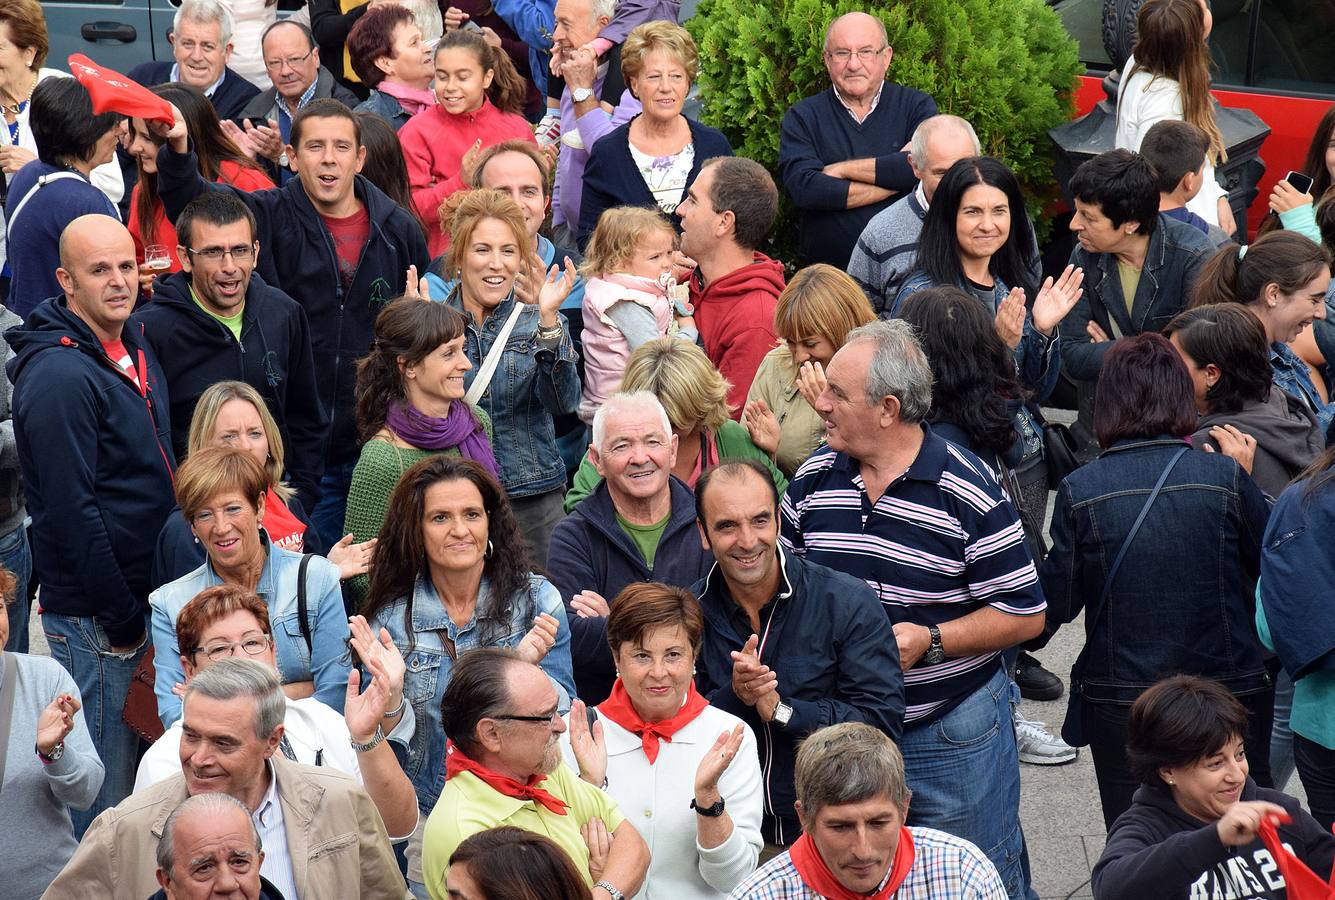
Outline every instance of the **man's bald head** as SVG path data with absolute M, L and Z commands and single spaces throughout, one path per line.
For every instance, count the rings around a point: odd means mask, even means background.
M 133 247 L 133 239 L 127 229 L 119 220 L 104 214 L 87 214 L 72 220 L 62 232 L 59 241 L 59 252 L 61 267 L 68 270 L 89 242 L 106 242 L 112 240 L 113 236 L 122 237 Z
M 61 265 L 56 271 L 56 277 L 64 293 L 69 310 L 88 325 L 98 339 L 104 343 L 119 340 L 124 323 L 132 313 L 139 288 L 135 246 L 130 233 L 118 220 L 106 215 L 85 215 L 71 221 L 62 233 L 59 245 Z
M 823 50 L 829 51 L 831 36 L 838 30 L 854 29 L 860 34 L 865 33 L 864 29 L 875 29 L 879 34 L 883 45 L 889 44 L 888 35 L 884 23 L 878 18 L 863 12 L 850 12 L 835 18 L 827 28 L 823 43 Z

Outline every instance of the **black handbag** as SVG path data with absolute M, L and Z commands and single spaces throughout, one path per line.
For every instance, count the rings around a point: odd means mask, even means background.
M 1081 465 L 1078 455 L 1078 443 L 1066 424 L 1048 422 L 1034 404 L 1029 407 L 1041 426 L 1044 445 L 1044 457 L 1046 462 L 1049 487 L 1055 490 L 1060 486 L 1061 482 Z

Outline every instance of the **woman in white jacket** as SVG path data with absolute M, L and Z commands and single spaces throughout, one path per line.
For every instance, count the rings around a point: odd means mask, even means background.
M 1205 0 L 1147 0 L 1139 11 L 1137 22 L 1137 43 L 1122 72 L 1118 96 L 1115 147 L 1138 151 L 1146 132 L 1157 122 L 1167 119 L 1184 120 L 1202 129 L 1211 140 L 1203 171 L 1201 192 L 1187 204 L 1187 209 L 1231 235 L 1237 230 L 1226 192 L 1216 181 L 1215 166 L 1226 159 L 1222 137 L 1216 122 L 1210 88 L 1210 56 L 1207 40 L 1212 27 L 1212 16 Z
M 762 783 L 756 740 L 749 727 L 733 715 L 710 705 L 695 689 L 692 675 L 705 621 L 697 601 L 688 590 L 656 583 L 638 583 L 626 587 L 611 604 L 606 630 L 619 673 L 610 697 L 598 706 L 595 725 L 581 700 L 572 703 L 568 728 L 561 737 L 565 759 L 588 782 L 604 787 L 649 845 L 653 857 L 638 900 L 700 900 L 724 897 L 755 869 L 761 847 Z

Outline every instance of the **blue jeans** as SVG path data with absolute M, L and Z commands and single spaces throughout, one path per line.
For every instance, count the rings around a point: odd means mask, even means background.
M 1289 724 L 1293 700 L 1294 688 L 1292 680 L 1286 671 L 1280 669 L 1276 675 L 1275 682 L 1274 714 L 1270 742 L 1270 768 L 1275 789 L 1282 791 L 1295 770 L 1294 755 L 1294 737 Z
M 1020 782 L 1018 752 L 1012 717 L 1012 705 L 1018 702 L 1018 690 L 1000 664 L 991 680 L 944 716 L 925 725 L 906 727 L 900 743 L 911 797 L 908 825 L 931 827 L 974 842 L 996 866 L 1011 900 L 1038 900 L 1029 883 L 1027 856 L 1019 819 Z
M 347 497 L 356 460 L 339 465 L 327 465 L 320 484 L 321 498 L 314 508 L 310 512 L 310 516 L 325 547 L 331 547 L 344 537 L 344 526 Z
M 132 792 L 139 757 L 140 739 L 124 722 L 122 714 L 133 673 L 150 645 L 146 618 L 143 642 L 134 651 L 113 654 L 105 632 L 94 618 L 66 616 L 43 611 L 42 624 L 53 658 L 69 672 L 78 686 L 82 697 L 82 711 L 94 746 L 105 767 L 105 778 L 95 801 L 88 810 L 70 810 L 76 839 L 80 839 L 98 813 L 119 803 Z
M 21 525 L 11 532 L 0 537 L 0 562 L 16 579 L 14 601 L 8 609 L 10 628 L 9 637 L 4 648 L 7 652 L 29 653 L 29 626 L 30 606 L 28 591 L 32 565 L 30 548 L 25 526 Z

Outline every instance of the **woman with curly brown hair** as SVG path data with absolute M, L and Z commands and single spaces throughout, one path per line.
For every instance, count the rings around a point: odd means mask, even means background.
M 442 454 L 463 456 L 477 461 L 494 476 L 500 474 L 491 443 L 491 422 L 486 413 L 464 401 L 464 375 L 472 366 L 464 351 L 463 318 L 447 306 L 406 299 L 390 303 L 377 317 L 371 353 L 358 363 L 356 414 L 360 436 L 364 442 L 350 485 L 343 531 L 359 543 L 379 535 L 392 491 L 406 470 L 421 459 Z M 366 595 L 369 580 L 361 576 L 349 583 L 354 602 L 360 602 Z
M 524 543 L 505 494 L 491 473 L 475 461 L 437 455 L 413 465 L 402 477 L 391 498 L 373 564 L 370 596 L 363 613 L 377 634 L 384 628 L 405 658 L 404 698 L 416 718 L 416 728 L 400 755 L 404 770 L 416 788 L 423 822 L 434 807 L 442 785 L 446 739 L 440 719 L 440 701 L 459 656 L 479 647 L 511 647 L 520 657 L 542 667 L 557 687 L 564 711 L 575 693 L 569 649 L 570 632 L 560 594 L 544 577 L 531 573 Z M 416 896 L 422 883 L 420 827 L 408 846 L 409 876 Z

